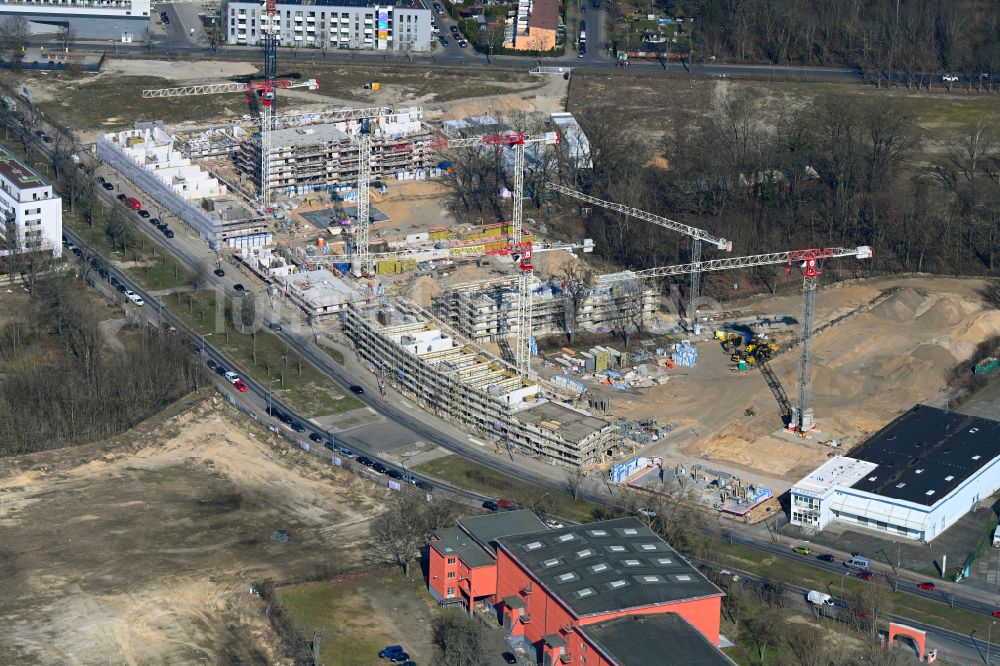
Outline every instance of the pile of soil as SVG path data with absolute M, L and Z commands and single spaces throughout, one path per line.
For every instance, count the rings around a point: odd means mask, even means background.
M 872 314 L 880 319 L 901 322 L 913 321 L 917 308 L 924 302 L 925 297 L 916 290 L 911 288 L 905 288 L 898 291 L 876 306 L 871 310 Z

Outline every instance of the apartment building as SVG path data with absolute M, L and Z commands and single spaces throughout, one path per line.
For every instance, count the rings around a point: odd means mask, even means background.
M 512 30 L 507 30 L 504 47 L 521 51 L 544 52 L 555 49 L 557 41 L 557 36 L 561 15 L 561 0 L 519 0 Z
M 428 51 L 431 47 L 431 12 L 424 0 L 401 0 L 395 3 L 381 3 L 370 0 L 317 0 L 309 2 L 283 0 L 276 5 L 280 18 L 280 45 L 336 49 L 356 49 L 408 51 Z M 223 24 L 228 43 L 243 45 L 259 44 L 262 3 L 230 0 L 223 4 Z
M 5 222 L 0 228 L 0 255 L 46 251 L 57 257 L 61 255 L 62 223 L 61 197 L 54 194 L 52 186 L 36 171 L 27 165 L 4 147 L 0 146 L 0 208 Z
M 711 666 L 733 664 L 719 649 L 722 592 L 637 518 L 624 518 L 549 529 L 530 511 L 518 510 L 459 519 L 457 527 L 436 530 L 428 548 L 428 590 L 442 605 L 457 603 L 490 611 L 502 623 L 508 644 L 529 663 L 578 666 L 642 666 L 671 663 Z
M 360 119 L 279 129 L 273 132 L 270 155 L 270 186 L 272 190 L 290 195 L 325 189 L 338 184 L 354 185 L 358 182 L 359 166 L 358 138 L 362 127 Z M 372 139 L 371 178 L 391 178 L 402 179 L 417 175 L 425 176 L 436 159 L 430 148 L 432 133 L 422 121 L 422 108 L 410 107 L 371 119 L 368 126 Z M 237 168 L 259 183 L 261 150 L 259 133 L 243 141 L 236 158 Z
M 597 277 L 576 306 L 566 291 L 566 285 L 559 282 L 537 283 L 532 290 L 532 334 L 536 336 L 559 334 L 566 331 L 571 318 L 575 321 L 575 330 L 599 331 L 612 329 L 616 319 L 627 316 L 646 325 L 652 323 L 657 307 L 657 295 L 652 287 L 644 286 L 638 292 L 609 281 L 620 274 L 611 274 Z M 499 285 L 484 289 L 481 284 L 458 285 L 451 290 L 432 298 L 433 312 L 453 325 L 465 336 L 477 342 L 497 342 L 516 334 L 519 328 L 517 320 L 519 293 L 512 285 Z
M 479 436 L 493 442 L 497 450 L 505 449 L 531 455 L 556 465 L 588 468 L 605 461 L 620 451 L 620 436 L 612 424 L 582 411 L 542 398 L 538 383 L 519 376 L 512 367 L 480 348 L 468 342 L 415 306 L 398 303 L 397 308 L 370 309 L 361 304 L 349 303 L 344 316 L 345 330 L 368 367 L 417 402 L 426 410 L 457 423 Z
M 62 27 L 70 26 L 77 38 L 86 39 L 139 40 L 148 26 L 150 14 L 150 0 L 4 0 L 0 5 L 0 22 L 12 17 L 23 17 L 28 23 L 29 30 L 33 33 L 53 33 Z

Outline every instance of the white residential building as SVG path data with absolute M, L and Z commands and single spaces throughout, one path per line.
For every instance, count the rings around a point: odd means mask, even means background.
M 791 524 L 820 531 L 833 522 L 864 528 L 907 539 L 928 542 L 939 536 L 963 516 L 1000 489 L 1000 422 L 951 412 L 919 404 L 888 425 L 846 456 L 833 457 L 791 488 Z
M 51 251 L 55 257 L 61 256 L 62 220 L 61 197 L 53 193 L 53 187 L 39 173 L 24 163 L 5 148 L 0 145 L 0 209 L 4 217 L 5 224 L 0 227 L 0 255 L 37 251 Z
M 153 126 L 124 131 L 111 136 L 112 140 L 119 145 L 124 153 L 128 155 L 185 200 L 191 202 L 223 197 L 227 192 L 226 187 L 174 147 L 174 138 L 158 127 Z
M 106 39 L 126 41 L 140 41 L 149 24 L 150 10 L 150 0 L 3 0 L 0 4 L 0 22 L 12 17 L 22 17 L 27 20 L 30 33 L 55 33 L 64 26 L 70 26 L 77 39 Z
M 277 9 L 280 19 L 280 45 L 285 46 L 325 47 L 329 49 L 359 49 L 407 51 L 428 51 L 431 47 L 431 12 L 424 0 L 401 0 L 395 3 L 372 0 L 316 0 L 308 3 L 285 0 L 278 2 Z M 254 45 L 261 41 L 262 3 L 237 0 L 229 0 L 223 3 L 223 26 L 229 44 Z

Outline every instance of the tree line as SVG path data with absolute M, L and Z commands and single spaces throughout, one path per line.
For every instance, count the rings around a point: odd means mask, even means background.
M 129 341 L 123 354 L 113 355 L 105 350 L 97 319 L 81 292 L 85 287 L 70 274 L 50 273 L 38 278 L 31 294 L 31 314 L 27 321 L 10 322 L 0 329 L 0 359 L 8 370 L 0 379 L 0 455 L 19 455 L 107 438 L 123 432 L 198 386 L 202 369 L 191 361 L 190 355 L 177 336 L 151 331 Z

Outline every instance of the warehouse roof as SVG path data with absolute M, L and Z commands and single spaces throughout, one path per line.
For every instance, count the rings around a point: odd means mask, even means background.
M 851 452 L 851 458 L 874 463 L 878 466 L 850 487 L 885 497 L 930 506 L 934 505 L 1000 455 L 1000 421 L 965 415 L 924 405 L 917 405 L 888 425 Z
M 477 542 L 492 553 L 495 553 L 494 541 L 499 537 L 547 530 L 546 526 L 532 511 L 525 509 L 510 511 L 501 511 L 497 513 L 459 518 L 458 522 Z
M 515 536 L 498 537 L 497 544 L 578 617 L 687 600 L 722 595 L 721 591 L 644 524 L 633 517 L 629 517 Z
M 473 568 L 492 565 L 496 562 L 493 557 L 477 544 L 464 532 L 457 528 L 447 528 L 435 531 L 434 535 L 437 539 L 430 542 L 430 546 L 443 556 L 457 555 L 468 567 Z
M 673 666 L 703 666 L 732 665 L 732 661 L 708 641 L 705 636 L 676 613 L 660 613 L 654 614 L 622 617 L 607 621 L 584 626 L 578 629 L 602 651 L 612 658 L 618 666 L 645 666 L 652 664 L 665 663 L 665 649 L 669 649 L 669 663 Z
M 568 442 L 579 442 L 585 439 L 593 433 L 600 432 L 610 425 L 608 421 L 582 413 L 558 403 L 550 402 L 544 402 L 516 413 L 514 417 L 521 421 L 543 429 L 547 429 L 557 433 L 562 439 Z

